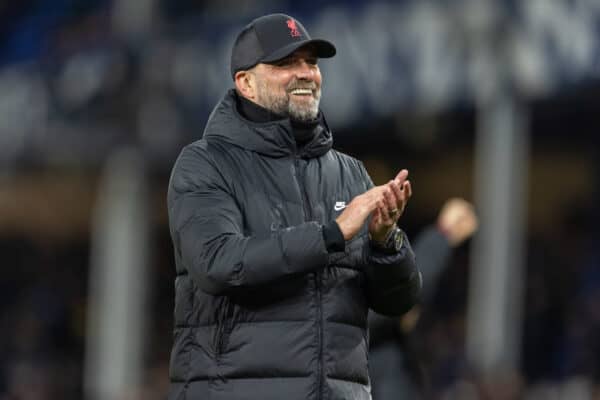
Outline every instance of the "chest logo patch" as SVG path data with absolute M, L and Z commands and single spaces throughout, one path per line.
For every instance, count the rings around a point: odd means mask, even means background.
M 346 208 L 346 202 L 342 201 L 339 201 L 335 203 L 334 208 L 335 211 L 339 211 L 345 208 Z

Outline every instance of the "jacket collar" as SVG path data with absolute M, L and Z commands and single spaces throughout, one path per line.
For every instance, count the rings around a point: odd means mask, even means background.
M 235 89 L 230 89 L 212 112 L 207 123 L 203 137 L 207 140 L 216 139 L 271 157 L 283 157 L 296 154 L 303 158 L 313 158 L 324 154 L 331 149 L 333 141 L 331 132 L 324 118 L 321 118 L 321 122 L 314 127 L 315 132 L 313 139 L 300 150 L 297 149 L 292 123 L 288 118 L 278 119 L 266 122 L 253 122 L 243 117 L 237 108 Z

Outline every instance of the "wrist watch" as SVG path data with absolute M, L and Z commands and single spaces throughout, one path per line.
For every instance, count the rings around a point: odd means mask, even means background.
M 380 242 L 372 241 L 373 247 L 380 251 L 387 253 L 395 253 L 399 252 L 402 247 L 403 243 L 404 235 L 401 229 L 395 226 L 387 236 L 385 240 Z

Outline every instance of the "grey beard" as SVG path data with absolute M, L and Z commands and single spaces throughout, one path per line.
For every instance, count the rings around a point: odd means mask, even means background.
M 288 116 L 292 119 L 299 121 L 306 122 L 316 119 L 318 114 L 320 98 L 320 94 L 318 91 L 314 103 L 314 105 L 309 107 L 304 107 L 298 106 L 292 102 L 288 100 Z
M 275 113 L 284 117 L 303 122 L 307 122 L 316 119 L 318 114 L 320 99 L 320 89 L 316 93 L 316 97 L 313 105 L 307 107 L 307 106 L 298 105 L 290 101 L 290 95 L 286 93 L 286 95 L 281 97 L 275 96 L 267 90 L 261 90 L 257 99 L 262 106 Z

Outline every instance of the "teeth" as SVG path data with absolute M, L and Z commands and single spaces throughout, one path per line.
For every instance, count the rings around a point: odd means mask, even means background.
M 290 92 L 295 95 L 299 95 L 312 94 L 312 90 L 310 89 L 295 89 Z

